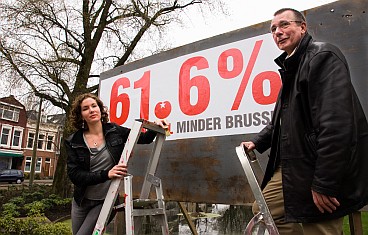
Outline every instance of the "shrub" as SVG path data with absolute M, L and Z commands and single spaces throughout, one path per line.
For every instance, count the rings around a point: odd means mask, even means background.
M 17 205 L 11 202 L 3 204 L 2 208 L 3 208 L 2 214 L 5 216 L 14 217 L 16 217 L 20 215 L 19 211 L 18 213 L 19 207 Z
M 41 235 L 45 234 L 50 235 L 71 235 L 70 225 L 63 223 L 51 223 L 50 221 L 55 221 L 69 214 L 72 200 L 71 198 L 64 199 L 54 194 L 51 194 L 51 187 L 46 185 L 35 185 L 31 187 L 9 187 L 8 190 L 0 190 L 0 195 L 2 206 L 0 206 L 0 235 L 7 235 L 23 234 L 32 235 Z
M 0 234 L 1 234 L 7 235 L 13 233 L 17 230 L 16 228 L 17 226 L 15 224 L 15 218 L 11 216 L 7 215 L 0 217 Z
M 33 231 L 33 234 L 42 235 L 69 235 L 71 234 L 71 230 L 69 226 L 67 224 L 61 223 L 54 223 L 56 224 L 50 223 L 52 224 L 44 224 L 40 226 Z
M 67 224 L 59 223 L 49 223 L 45 218 L 35 217 L 34 216 L 30 217 L 16 219 L 12 217 L 7 216 L 0 218 L 0 233 L 3 235 L 24 234 L 31 235 L 71 235 L 71 230 Z
M 40 216 L 44 215 L 45 210 L 47 209 L 47 205 L 46 205 L 41 201 L 34 201 L 34 202 L 24 205 L 25 209 L 28 211 L 27 216 Z
M 17 197 L 12 198 L 8 201 L 15 204 L 19 206 L 20 206 L 24 205 L 25 201 L 23 197 L 19 196 Z

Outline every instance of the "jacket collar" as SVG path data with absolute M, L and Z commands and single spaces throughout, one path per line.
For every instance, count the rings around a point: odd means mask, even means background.
M 283 53 L 273 61 L 283 70 L 285 71 L 296 72 L 297 70 L 301 59 L 305 53 L 309 43 L 312 39 L 311 35 L 307 32 L 302 39 L 295 52 L 293 55 L 287 58 L 287 53 L 285 52 Z

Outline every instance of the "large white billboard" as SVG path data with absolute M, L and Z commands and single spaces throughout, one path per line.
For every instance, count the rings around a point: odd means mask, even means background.
M 171 135 L 168 140 L 254 133 L 258 132 L 270 121 L 274 105 L 281 86 L 281 82 L 274 59 L 282 52 L 275 46 L 271 34 L 266 34 L 250 38 L 199 51 L 142 67 L 114 76 L 100 80 L 100 97 L 108 108 L 110 115 L 110 120 L 124 126 L 130 127 L 135 119 L 142 118 L 153 121 L 158 118 L 164 118 L 169 119 Z

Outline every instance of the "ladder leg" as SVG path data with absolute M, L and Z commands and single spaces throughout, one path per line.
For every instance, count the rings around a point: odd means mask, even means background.
M 260 209 L 260 215 L 257 219 L 259 223 L 264 223 L 265 228 L 270 235 L 279 235 L 279 233 L 272 217 L 265 200 L 256 178 L 253 171 L 250 161 L 256 164 L 257 167 L 260 167 L 258 163 L 256 158 L 250 160 L 244 150 L 243 146 L 237 146 L 236 149 L 237 154 L 246 176 L 250 187 L 252 191 L 258 205 Z M 247 226 L 247 230 L 249 229 L 251 232 L 253 226 L 256 224 L 255 221 L 251 221 L 250 227 Z M 261 225 L 260 229 L 263 229 Z
M 178 204 L 184 216 L 193 235 L 198 235 L 198 231 L 197 233 L 196 228 L 192 220 L 191 219 L 189 214 L 183 202 L 178 202 Z
M 134 219 L 135 225 L 135 230 L 137 234 L 140 234 L 140 230 L 142 225 L 143 216 L 149 215 L 154 216 L 154 220 L 155 218 L 161 226 L 162 234 L 167 235 L 169 235 L 169 230 L 165 208 L 165 204 L 162 187 L 161 181 L 162 180 L 157 177 L 150 174 L 149 176 L 148 174 L 147 181 L 148 181 L 155 187 L 156 197 L 155 203 L 157 203 L 157 208 L 151 209 L 133 209 L 133 215 L 138 218 Z M 143 199 L 139 199 L 138 201 L 142 200 Z M 149 199 L 146 200 L 150 201 Z M 143 201 L 145 200 L 144 198 Z
M 124 181 L 125 201 L 125 209 L 126 229 L 126 234 L 129 235 L 134 235 L 134 224 L 133 207 L 132 188 L 132 178 L 134 178 L 130 175 L 125 177 L 124 176 Z
M 120 182 L 122 182 L 118 179 L 111 181 L 111 183 L 110 188 L 106 197 L 100 213 L 94 230 L 93 235 L 100 235 L 104 233 L 107 222 L 112 210 L 112 208 L 119 193 L 115 193 L 120 186 Z M 115 191 L 112 189 L 116 189 Z
M 97 221 L 94 230 L 93 235 L 101 235 L 104 233 L 112 208 L 117 197 L 120 186 L 122 180 L 117 178 L 112 180 L 107 194 L 105 199 Z M 137 142 L 142 128 L 143 123 L 136 121 L 133 126 L 129 135 L 121 156 L 119 162 L 127 163 L 132 151 L 134 146 Z
M 165 136 L 161 134 L 162 135 L 157 135 L 155 143 L 152 151 L 152 155 L 147 166 L 147 169 L 144 182 L 143 183 L 141 191 L 140 198 L 148 198 L 151 188 L 152 183 L 150 183 L 147 179 L 148 175 L 155 175 L 158 164 L 159 158 L 163 143 L 165 139 Z
M 150 182 L 149 177 L 155 175 L 158 164 L 160 154 L 162 147 L 163 144 L 166 137 L 164 134 L 157 134 L 156 139 L 147 168 L 146 172 L 145 179 L 143 183 L 140 195 L 140 199 L 145 199 L 149 198 L 149 194 L 151 190 L 152 182 Z M 142 215 L 135 220 L 135 228 L 137 233 L 139 234 L 141 230 L 143 219 Z
M 162 230 L 162 234 L 167 235 L 169 235 L 169 229 L 167 220 L 167 216 L 165 210 L 165 205 L 163 193 L 162 187 L 161 180 L 159 180 L 159 187 L 155 186 L 156 188 L 156 193 L 158 200 L 158 207 L 163 209 L 164 213 L 161 215 L 160 216 L 160 222 Z

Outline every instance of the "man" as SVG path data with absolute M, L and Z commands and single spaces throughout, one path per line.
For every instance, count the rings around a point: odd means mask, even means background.
M 343 216 L 360 209 L 368 203 L 368 125 L 362 109 L 351 82 L 348 65 L 341 51 L 331 44 L 314 41 L 307 31 L 307 24 L 305 18 L 300 12 L 289 8 L 277 10 L 271 23 L 271 32 L 276 45 L 285 52 L 275 60 L 279 70 L 283 84 L 275 108 L 272 120 L 253 140 L 241 143 L 249 150 L 255 149 L 261 153 L 271 148 L 269 159 L 262 185 L 263 193 L 280 234 L 342 234 L 342 228 Z

